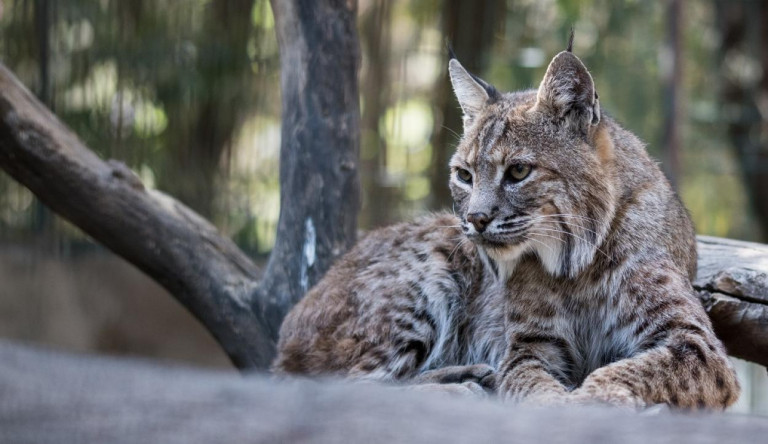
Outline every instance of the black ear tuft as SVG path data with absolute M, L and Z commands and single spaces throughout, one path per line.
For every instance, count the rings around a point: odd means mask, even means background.
M 492 103 L 498 101 L 501 97 L 501 95 L 497 89 L 492 85 L 483 80 L 474 74 L 470 72 L 467 73 L 484 88 L 489 98 L 489 102 Z
M 571 25 L 570 33 L 568 41 L 567 49 L 566 50 L 571 53 L 573 52 L 574 30 L 574 27 L 572 26 Z

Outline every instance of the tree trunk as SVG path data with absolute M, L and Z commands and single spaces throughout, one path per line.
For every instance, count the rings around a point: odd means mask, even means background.
M 669 0 L 667 6 L 667 40 L 664 49 L 667 63 L 662 74 L 662 79 L 664 91 L 664 115 L 663 139 L 662 146 L 664 150 L 665 170 L 673 188 L 677 189 L 681 175 L 680 158 L 682 117 L 682 63 L 684 59 L 682 49 L 683 22 L 682 18 L 684 4 L 684 0 Z
M 282 121 L 280 167 L 280 216 L 277 229 L 277 240 L 266 268 L 266 274 L 254 302 L 261 304 L 258 310 L 266 313 L 272 340 L 276 339 L 281 321 L 287 312 L 324 274 L 336 258 L 348 250 L 355 242 L 360 196 L 358 169 L 359 143 L 359 100 L 358 85 L 359 49 L 356 25 L 357 2 L 353 0 L 271 0 L 275 20 L 281 61 Z
M 723 102 L 723 117 L 727 124 L 729 136 L 741 165 L 745 184 L 753 207 L 764 236 L 768 236 L 768 100 L 768 7 L 767 3 L 741 0 L 717 0 L 716 4 L 718 24 L 721 38 L 721 55 L 720 64 L 722 71 L 721 95 Z

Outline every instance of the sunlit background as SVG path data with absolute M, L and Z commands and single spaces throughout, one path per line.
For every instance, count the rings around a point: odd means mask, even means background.
M 464 65 L 504 91 L 536 87 L 550 58 L 564 48 L 571 25 L 575 30 L 574 52 L 586 62 L 595 80 L 603 108 L 648 143 L 648 149 L 660 162 L 692 214 L 699 233 L 755 241 L 768 241 L 768 5 L 755 1 L 525 0 L 445 1 L 359 0 L 359 27 L 362 53 L 361 80 L 361 180 L 365 189 L 359 227 L 365 230 L 434 210 L 450 209 L 446 166 L 461 128 L 459 110 L 446 80 L 446 36 Z M 272 246 L 279 212 L 278 157 L 280 138 L 279 58 L 271 9 L 267 0 L 67 0 L 0 0 L 0 59 L 98 154 L 127 162 L 147 184 L 172 194 L 208 218 L 258 261 L 267 257 Z M 27 189 L 0 173 L 0 335 L 74 350 L 147 356 L 225 367 L 230 365 L 213 340 L 162 289 L 41 205 Z M 765 368 L 738 363 L 746 391 L 735 410 L 768 414 L 768 385 Z

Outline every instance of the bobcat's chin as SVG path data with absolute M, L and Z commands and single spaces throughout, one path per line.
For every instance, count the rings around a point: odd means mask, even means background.
M 550 275 L 558 277 L 573 275 L 577 274 L 591 262 L 594 256 L 593 247 L 577 240 L 571 245 L 574 250 L 571 254 L 565 254 L 563 247 L 565 239 L 551 235 L 548 230 L 543 233 L 534 228 L 512 236 L 506 233 L 494 235 L 494 232 L 472 233 L 467 237 L 483 251 L 492 262 L 492 267 L 496 275 L 504 281 L 510 277 L 521 257 L 529 253 L 535 254 L 542 266 Z
M 528 240 L 521 238 L 519 241 L 512 243 L 492 242 L 486 241 L 477 242 L 473 241 L 478 247 L 487 257 L 494 272 L 503 283 L 510 277 L 516 266 L 519 260 L 526 252 L 531 251 L 531 247 Z

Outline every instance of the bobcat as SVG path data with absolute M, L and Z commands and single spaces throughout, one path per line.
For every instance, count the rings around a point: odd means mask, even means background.
M 601 111 L 592 77 L 570 47 L 553 58 L 538 90 L 501 94 L 495 88 L 465 70 L 453 56 L 449 62 L 449 74 L 463 114 L 464 134 L 452 159 L 450 185 L 458 215 L 435 215 L 373 232 L 340 260 L 290 313 L 282 326 L 274 370 L 279 373 L 334 374 L 360 379 L 453 383 L 477 389 L 479 383 L 494 388 L 503 399 L 549 404 L 598 402 L 637 408 L 662 403 L 689 409 L 723 409 L 737 400 L 740 391 L 733 368 L 690 284 L 696 272 L 696 240 L 689 216 L 656 164 L 649 158 L 642 143 Z

